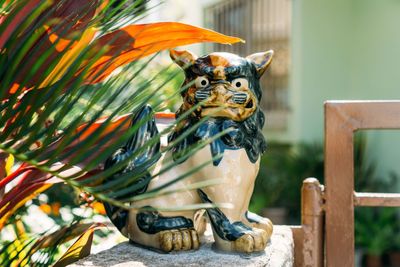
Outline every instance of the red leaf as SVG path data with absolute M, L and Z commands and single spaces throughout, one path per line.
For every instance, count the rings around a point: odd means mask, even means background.
M 3 47 L 5 43 L 9 38 L 13 32 L 24 20 L 28 15 L 40 2 L 40 0 L 32 0 L 28 1 L 20 1 L 8 16 L 2 16 L 0 22 L 0 24 L 7 23 L 8 23 L 8 25 L 5 30 L 0 36 L 0 52 Z
M 22 1 L 13 8 L 11 12 L 1 22 L 1 24 L 8 23 L 4 34 L 0 36 L 0 52 L 11 54 L 19 47 L 12 46 L 8 47 L 4 52 L 1 49 L 9 38 L 17 38 L 22 40 L 28 36 L 32 37 L 31 29 L 35 29 L 36 38 L 32 43 L 29 50 L 26 53 L 20 63 L 17 75 L 13 77 L 12 83 L 9 86 L 9 94 L 5 99 L 11 94 L 15 93 L 30 72 L 37 61 L 46 53 L 51 51 L 45 60 L 45 63 L 41 65 L 32 77 L 25 83 L 19 93 L 21 93 L 33 87 L 38 88 L 42 86 L 42 83 L 47 77 L 43 75 L 49 67 L 51 62 L 58 62 L 68 49 L 72 49 L 81 37 L 83 32 L 88 28 L 89 24 L 98 11 L 102 1 L 98 0 L 91 1 L 81 0 L 56 0 L 49 4 L 47 8 L 38 17 L 46 17 L 46 22 L 39 22 L 37 17 L 28 28 L 24 29 L 17 28 L 20 24 L 26 22 L 28 16 L 42 1 L 35 0 L 33 1 Z M 90 38 L 87 43 L 91 42 Z M 18 8 L 22 5 L 22 9 Z M 11 23 L 7 22 L 11 19 Z

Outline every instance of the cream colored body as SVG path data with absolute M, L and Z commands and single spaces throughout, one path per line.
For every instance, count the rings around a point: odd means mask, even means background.
M 218 179 L 218 184 L 206 187 L 202 189 L 213 202 L 217 204 L 229 204 L 232 208 L 226 208 L 222 207 L 221 211 L 228 217 L 231 222 L 241 221 L 250 226 L 254 226 L 249 223 L 245 217 L 254 186 L 254 182 L 259 169 L 259 159 L 254 165 L 249 159 L 244 149 L 237 150 L 225 150 L 223 157 L 218 166 L 215 166 L 211 163 L 189 177 L 167 188 L 166 190 L 178 189 L 182 189 L 194 183 L 211 179 Z M 172 169 L 153 179 L 149 185 L 148 191 L 168 182 L 211 159 L 211 155 L 210 146 L 206 146 L 184 162 Z M 186 205 L 202 203 L 196 190 L 188 190 L 181 192 L 162 196 L 149 200 L 144 200 L 133 203 L 136 205 L 163 208 L 177 207 Z M 129 217 L 128 230 L 124 233 L 132 240 L 143 245 L 162 249 L 160 242 L 160 233 L 152 235 L 144 233 L 137 227 L 136 218 L 137 211 L 131 211 Z M 196 230 L 201 231 L 203 221 L 195 217 L 196 211 L 181 211 L 177 212 L 159 212 L 164 216 L 183 216 L 194 221 Z M 221 240 L 218 235 L 214 233 L 217 247 L 222 250 L 229 251 L 235 250 L 234 245 L 227 241 Z M 153 172 L 157 172 L 164 166 L 169 164 L 172 160 L 171 154 L 167 153 L 162 156 L 155 168 Z M 272 224 L 267 220 L 260 228 L 267 228 L 267 237 L 263 235 L 261 243 L 264 248 L 272 232 Z
M 166 190 L 181 190 L 173 194 L 163 195 L 147 200 L 138 201 L 133 204 L 140 207 L 151 206 L 159 209 L 184 206 L 202 203 L 197 190 L 185 190 L 188 186 L 199 182 L 218 179 L 220 183 L 202 188 L 207 197 L 215 204 L 229 204 L 231 208 L 223 207 L 219 208 L 222 214 L 216 210 L 207 210 L 214 213 L 214 222 L 225 222 L 219 225 L 224 241 L 214 230 L 214 237 L 217 248 L 226 251 L 250 252 L 263 251 L 272 233 L 272 223 L 266 218 L 257 218 L 257 223 L 250 223 L 245 216 L 254 187 L 254 183 L 259 169 L 259 161 L 252 157 L 253 164 L 250 160 L 244 148 L 236 150 L 226 149 L 223 153 L 223 158 L 217 167 L 211 163 L 199 171 L 167 188 Z M 183 114 L 193 108 L 194 103 L 203 102 L 189 115 L 197 121 L 206 116 L 224 118 L 237 122 L 244 122 L 252 116 L 259 116 L 256 113 L 261 94 L 259 86 L 259 79 L 271 62 L 273 52 L 269 51 L 250 55 L 245 59 L 229 53 L 213 53 L 200 58 L 188 51 L 182 51 L 170 50 L 171 59 L 185 70 L 189 65 L 206 70 L 204 63 L 213 71 L 195 77 L 186 77 L 185 84 L 189 86 L 186 90 L 182 92 L 183 102 L 177 114 Z M 199 247 L 198 234 L 201 234 L 204 224 L 201 215 L 198 211 L 160 212 L 162 216 L 167 217 L 183 216 L 194 221 L 194 229 L 177 229 L 161 231 L 155 234 L 148 234 L 141 231 L 136 223 L 137 210 L 131 210 L 129 216 L 129 221 L 126 228 L 120 230 L 133 241 L 146 246 L 161 249 L 165 251 L 195 249 Z M 156 188 L 192 170 L 201 164 L 211 160 L 210 146 L 206 146 L 182 163 L 152 180 L 148 186 L 148 190 Z M 260 117 L 256 120 L 251 120 L 243 127 L 255 128 L 256 132 L 248 130 L 244 132 L 247 142 L 261 134 L 261 129 L 264 123 Z M 170 152 L 162 156 L 152 172 L 157 173 L 172 162 L 172 156 Z M 176 126 L 175 134 L 181 135 L 190 120 L 186 120 Z M 248 77 L 243 77 L 237 73 L 242 68 L 248 68 Z M 265 148 L 265 143 L 253 143 L 261 145 L 257 155 L 261 154 Z M 258 75 L 253 73 L 254 67 Z M 235 75 L 234 79 L 226 79 Z M 240 222 L 250 227 L 243 226 Z M 252 147 L 246 149 L 257 149 Z

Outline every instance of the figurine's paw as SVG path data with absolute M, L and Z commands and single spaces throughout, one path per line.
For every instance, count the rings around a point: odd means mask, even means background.
M 262 220 L 258 222 L 253 224 L 252 226 L 256 228 L 264 230 L 267 233 L 268 239 L 271 237 L 273 230 L 273 225 L 271 221 L 267 218 L 262 218 Z
M 271 236 L 273 231 L 273 226 L 272 222 L 268 218 L 262 217 L 254 213 L 252 213 L 248 211 L 245 215 L 248 222 L 246 224 L 254 228 L 262 229 L 263 230 L 267 232 L 268 238 L 268 240 Z
M 160 232 L 159 235 L 160 248 L 166 252 L 184 250 L 195 250 L 199 248 L 200 243 L 198 234 L 196 230 L 192 229 L 177 229 L 175 230 L 168 230 Z
M 246 233 L 233 242 L 233 249 L 238 252 L 242 252 L 247 253 L 263 251 L 265 248 L 269 239 L 269 235 L 268 234 L 265 230 L 254 228 L 253 230 Z

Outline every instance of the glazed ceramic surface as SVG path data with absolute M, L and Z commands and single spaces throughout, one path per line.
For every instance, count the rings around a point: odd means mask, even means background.
M 200 58 L 188 51 L 170 51 L 171 59 L 184 69 L 186 77 L 182 93 L 183 104 L 176 113 L 177 124 L 168 139 L 173 149 L 164 154 L 160 153 L 160 141 L 143 151 L 142 147 L 149 138 L 159 135 L 154 119 L 143 124 L 124 147 L 114 153 L 105 163 L 105 169 L 110 168 L 136 151 L 138 156 L 126 165 L 123 170 L 109 179 L 129 174 L 134 168 L 143 170 L 143 175 L 133 184 L 128 186 L 130 192 L 120 198 L 138 195 L 166 184 L 208 161 L 212 163 L 167 188 L 167 190 L 180 189 L 175 193 L 162 195 L 156 198 L 139 200 L 131 203 L 143 209 L 124 210 L 106 203 L 107 214 L 118 229 L 134 243 L 165 252 L 196 249 L 200 246 L 199 237 L 204 231 L 206 221 L 205 214 L 212 226 L 216 248 L 223 251 L 234 252 L 254 252 L 264 250 L 272 232 L 272 223 L 266 218 L 261 217 L 248 211 L 248 207 L 259 168 L 259 158 L 267 147 L 262 132 L 265 117 L 259 107 L 262 91 L 258 81 L 271 62 L 273 51 L 254 54 L 244 58 L 228 53 L 213 53 Z M 226 204 L 204 210 L 176 211 L 161 211 L 172 207 L 192 205 L 201 203 Z M 132 125 L 139 123 L 142 119 L 152 115 L 151 107 L 147 106 L 136 113 L 132 120 Z M 210 180 L 218 180 L 212 185 L 197 190 L 189 189 L 193 184 Z M 193 153 L 193 148 L 205 143 L 201 149 Z M 173 161 L 179 164 L 173 168 L 166 168 Z M 158 211 L 151 208 L 158 207 Z

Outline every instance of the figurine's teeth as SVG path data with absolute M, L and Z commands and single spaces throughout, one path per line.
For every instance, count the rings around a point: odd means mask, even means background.
M 207 99 L 210 95 L 210 93 L 209 92 L 199 91 L 195 93 L 195 96 L 197 100 L 203 100 Z
M 247 97 L 248 97 L 247 94 L 243 93 L 236 93 L 233 97 L 233 99 L 232 99 L 235 103 L 242 104 L 246 101 Z

